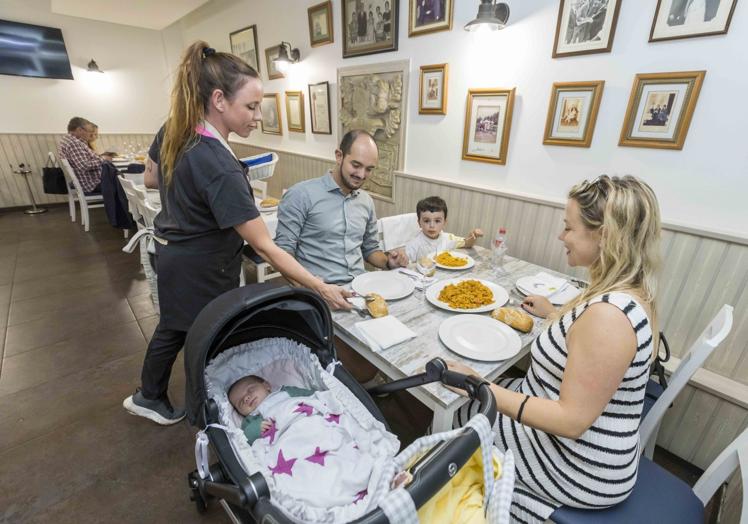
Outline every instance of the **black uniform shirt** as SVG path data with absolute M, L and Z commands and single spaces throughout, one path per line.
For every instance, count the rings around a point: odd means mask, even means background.
M 183 152 L 175 166 L 169 186 L 164 183 L 162 169 L 158 169 L 158 176 L 162 208 L 154 221 L 157 236 L 170 242 L 181 242 L 199 239 L 215 247 L 228 236 L 238 235 L 232 227 L 261 216 L 255 205 L 253 194 L 245 174 L 245 168 L 218 139 L 198 134 L 196 143 Z M 149 156 L 160 164 L 160 149 L 163 136 L 163 127 L 157 135 L 149 151 Z

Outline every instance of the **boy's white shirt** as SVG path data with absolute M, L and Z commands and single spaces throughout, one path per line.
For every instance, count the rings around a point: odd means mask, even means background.
M 429 251 L 434 253 L 452 249 L 464 247 L 465 239 L 456 235 L 442 231 L 437 238 L 431 239 L 420 230 L 418 235 L 406 244 L 405 249 L 409 260 L 415 262 L 419 251 L 423 247 L 427 247 Z

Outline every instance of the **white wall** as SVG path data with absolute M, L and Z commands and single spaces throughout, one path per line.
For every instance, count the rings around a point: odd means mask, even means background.
M 508 28 L 483 41 L 461 27 L 476 15 L 478 0 L 456 0 L 453 30 L 409 39 L 407 35 L 407 0 L 400 0 L 399 51 L 342 60 L 341 0 L 333 0 L 335 44 L 311 49 L 308 41 L 307 8 L 320 0 L 214 0 L 177 22 L 185 45 L 200 37 L 219 50 L 229 50 L 229 32 L 257 23 L 263 78 L 267 79 L 264 49 L 285 40 L 300 48 L 303 60 L 286 79 L 266 81 L 265 92 L 307 91 L 307 84 L 326 80 L 335 83 L 337 67 L 412 58 L 405 168 L 406 172 L 483 187 L 513 191 L 562 201 L 568 188 L 578 180 L 605 172 L 612 174 L 631 173 L 645 178 L 657 192 L 666 221 L 748 236 L 748 148 L 745 144 L 748 107 L 745 98 L 748 88 L 748 6 L 738 2 L 728 35 L 649 44 L 648 37 L 656 2 L 623 2 L 612 52 L 553 60 L 551 56 L 559 0 L 509 0 L 512 11 Z M 617 142 L 635 73 L 695 70 L 708 70 L 683 151 L 618 147 Z M 518 88 L 506 167 L 460 160 L 467 89 L 479 87 L 514 87 Z M 588 149 L 542 145 L 542 140 L 550 91 L 553 81 L 606 80 L 606 84 L 592 146 Z M 418 73 L 420 65 L 449 62 L 449 103 L 447 116 L 417 115 Z M 257 145 L 331 158 L 337 138 L 311 134 L 307 107 L 306 134 L 288 133 L 284 122 L 284 137 L 254 133 L 247 142 Z M 333 122 L 336 118 L 336 102 L 333 102 Z
M 168 107 L 168 90 L 170 82 L 161 31 L 157 31 L 54 14 L 50 12 L 49 0 L 1 0 L 0 5 L 0 18 L 20 22 L 61 28 L 73 71 L 74 80 L 57 80 L 0 75 L 0 133 L 64 133 L 71 116 L 82 116 L 98 124 L 102 133 L 154 133 L 165 117 Z M 105 74 L 87 73 L 86 66 L 91 58 L 95 59 Z

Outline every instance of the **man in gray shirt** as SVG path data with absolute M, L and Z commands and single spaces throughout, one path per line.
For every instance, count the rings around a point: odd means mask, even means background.
M 294 256 L 303 267 L 328 283 L 340 284 L 349 282 L 358 275 L 365 272 L 364 260 L 379 268 L 390 269 L 407 265 L 407 256 L 400 250 L 386 254 L 381 249 L 377 236 L 377 221 L 372 197 L 360 188 L 376 167 L 378 160 L 378 148 L 372 136 L 363 130 L 353 130 L 344 136 L 339 147 L 335 152 L 336 166 L 322 177 L 298 183 L 289 189 L 282 198 L 278 211 L 278 223 L 275 241 L 277 245 Z

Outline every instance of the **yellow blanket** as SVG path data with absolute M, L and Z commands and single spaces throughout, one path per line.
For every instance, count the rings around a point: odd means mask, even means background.
M 482 456 L 479 448 L 459 472 L 430 500 L 418 510 L 419 522 L 433 524 L 481 524 L 486 522 L 484 514 L 483 503 L 484 489 Z M 495 455 L 493 459 L 495 478 L 499 478 L 501 474 L 501 467 Z

